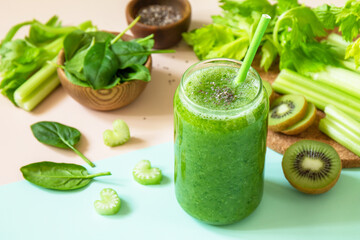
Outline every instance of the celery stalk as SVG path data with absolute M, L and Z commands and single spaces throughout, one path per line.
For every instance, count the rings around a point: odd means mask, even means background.
M 314 103 L 319 109 L 324 110 L 326 105 L 331 104 L 350 115 L 355 119 L 360 120 L 360 99 L 354 97 L 333 88 L 312 80 L 297 73 L 290 70 L 283 69 L 273 84 L 274 90 L 278 92 L 287 94 L 291 93 L 304 95 L 309 101 Z
M 48 78 L 52 76 L 56 71 L 56 65 L 50 63 L 46 63 L 42 68 L 33 75 L 14 92 L 14 99 L 18 106 L 19 105 L 35 91 L 48 80 Z M 56 62 L 56 58 L 51 61 L 54 63 Z
M 344 131 L 345 127 L 335 121 L 330 119 L 325 118 L 320 120 L 319 124 L 319 128 L 321 132 L 322 132 L 328 136 L 348 149 L 357 155 L 360 156 L 360 141 L 359 137 L 357 138 L 353 137 L 353 135 L 350 135 L 348 131 Z
M 327 66 L 324 70 L 314 73 L 310 73 L 310 77 L 316 81 L 323 83 L 338 89 L 353 96 L 358 97 L 360 96 L 360 74 L 357 73 L 344 68 L 335 67 L 331 66 Z
M 21 108 L 27 111 L 31 111 L 32 110 L 47 96 L 58 86 L 60 82 L 56 73 L 50 77 L 37 89 L 33 92 L 29 96 L 18 103 Z
M 324 111 L 326 114 L 326 118 L 331 119 L 342 124 L 348 128 L 350 132 L 354 134 L 360 138 L 360 122 L 357 121 L 350 116 L 331 105 L 327 105 L 329 106 L 326 106 Z

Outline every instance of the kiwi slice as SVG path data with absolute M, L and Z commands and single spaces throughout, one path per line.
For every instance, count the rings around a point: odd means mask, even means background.
M 274 99 L 275 97 L 275 92 L 274 92 L 270 83 L 266 81 L 262 80 L 263 85 L 266 90 L 267 93 L 269 98 L 269 101 L 271 104 Z
M 300 133 L 304 131 L 309 127 L 312 125 L 316 118 L 316 108 L 314 104 L 312 103 L 308 103 L 307 109 L 305 115 L 303 119 L 286 129 L 282 131 L 281 132 L 288 135 L 295 135 Z
M 310 194 L 318 194 L 323 193 L 331 189 L 335 184 L 339 178 L 342 167 L 340 157 L 333 147 L 325 143 L 312 140 L 301 140 L 292 145 L 285 151 L 282 162 L 283 173 L 292 186 L 302 192 Z
M 269 114 L 268 129 L 278 132 L 284 130 L 293 125 L 302 119 L 305 115 L 307 107 L 307 101 L 303 96 L 299 95 L 284 95 L 274 100 L 275 101 L 271 105 Z

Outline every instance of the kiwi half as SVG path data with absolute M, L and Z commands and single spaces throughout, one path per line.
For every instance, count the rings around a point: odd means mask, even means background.
M 300 133 L 304 131 L 309 127 L 312 125 L 316 118 L 316 108 L 314 104 L 312 103 L 308 103 L 307 109 L 305 115 L 303 119 L 286 129 L 282 131 L 281 132 L 288 135 L 295 135 Z
M 269 114 L 268 129 L 275 131 L 282 131 L 293 125 L 302 119 L 305 115 L 307 108 L 307 101 L 303 96 L 299 95 L 284 95 L 274 100 L 274 101 L 271 105 Z
M 318 194 L 323 193 L 331 189 L 337 181 L 340 175 L 342 167 L 340 157 L 333 147 L 325 143 L 312 140 L 301 140 L 292 145 L 285 151 L 282 162 L 283 173 L 292 186 L 302 192 L 310 194 Z
M 275 92 L 274 92 L 270 83 L 266 81 L 262 80 L 263 85 L 266 90 L 267 93 L 269 98 L 269 102 L 272 103 L 275 97 Z

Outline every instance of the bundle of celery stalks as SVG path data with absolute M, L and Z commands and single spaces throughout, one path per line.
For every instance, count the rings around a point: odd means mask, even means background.
M 27 111 L 31 111 L 33 109 L 60 84 L 59 80 L 56 73 L 56 61 L 58 53 L 63 47 L 63 41 L 66 35 L 77 29 L 85 30 L 94 30 L 95 28 L 90 21 L 83 22 L 78 26 L 69 26 L 63 27 L 56 15 L 44 24 L 36 20 L 24 22 L 16 25 L 11 28 L 0 44 L 0 54 L 1 60 L 0 64 L 1 80 L 0 85 L 1 93 L 5 96 L 17 106 Z M 28 35 L 23 39 L 14 39 L 15 35 L 21 28 L 27 26 L 31 26 Z
M 325 111 L 326 117 L 320 121 L 319 129 L 324 133 L 356 154 L 360 157 L 360 66 L 360 40 L 358 36 L 360 32 L 360 0 L 348 0 L 345 5 L 340 7 L 326 4 L 313 8 L 301 5 L 295 0 L 278 0 L 274 5 L 266 0 L 220 0 L 223 11 L 222 15 L 212 17 L 213 23 L 183 34 L 185 41 L 192 46 L 199 59 L 204 59 L 218 57 L 234 58 L 240 60 L 244 57 L 262 13 L 273 17 L 262 41 L 260 48 L 261 60 L 260 65 L 266 72 L 279 56 L 280 74 L 272 85 L 275 91 L 282 94 L 295 94 L 302 95 L 310 102 L 314 103 L 317 108 Z

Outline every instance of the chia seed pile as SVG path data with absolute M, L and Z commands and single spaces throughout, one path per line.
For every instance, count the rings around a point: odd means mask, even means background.
M 139 10 L 138 15 L 142 17 L 140 19 L 139 21 L 144 24 L 148 25 L 159 26 L 163 26 L 174 23 L 180 20 L 182 16 L 181 16 L 180 12 L 175 9 L 174 7 L 165 5 L 149 5 Z
M 241 96 L 241 92 L 239 95 L 235 95 L 234 91 L 226 85 L 220 86 L 219 86 L 214 82 L 210 82 L 211 88 L 210 86 L 211 91 L 210 92 L 202 90 L 199 90 L 198 93 L 205 95 L 209 95 L 207 96 L 209 97 L 205 98 L 204 102 L 211 102 L 216 105 L 221 105 L 225 106 L 229 105 Z M 226 81 L 230 83 L 232 81 L 229 79 L 221 79 L 221 81 Z M 204 84 L 201 81 L 200 84 Z

